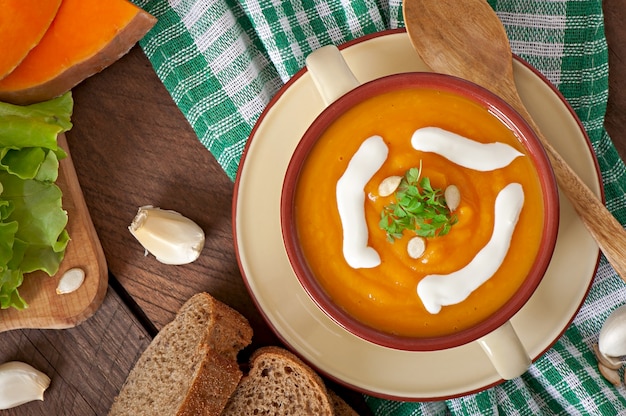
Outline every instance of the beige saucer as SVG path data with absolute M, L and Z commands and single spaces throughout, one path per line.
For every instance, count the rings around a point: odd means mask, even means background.
M 437 400 L 472 393 L 502 381 L 477 343 L 437 352 L 408 352 L 392 350 L 363 341 L 339 327 L 319 311 L 300 286 L 289 264 L 282 240 L 279 213 L 280 197 L 284 174 L 297 142 L 311 122 L 323 110 L 323 103 L 308 73 L 303 69 L 282 89 L 265 111 L 252 133 L 237 177 L 233 209 L 236 247 L 241 270 L 251 295 L 273 329 L 292 349 L 322 373 L 356 390 L 382 397 L 405 400 Z M 565 198 L 561 197 L 561 218 L 557 245 L 546 276 L 529 302 L 511 321 L 531 357 L 535 360 L 558 339 L 571 322 L 582 303 L 591 284 L 599 258 L 599 250 Z M 580 123 L 562 97 L 533 69 L 516 60 L 515 73 L 522 98 L 546 136 L 594 192 L 601 196 L 602 184 L 593 151 Z M 393 73 L 427 70 L 413 49 L 404 31 L 390 31 L 360 39 L 347 45 L 343 51 L 345 58 L 360 83 Z

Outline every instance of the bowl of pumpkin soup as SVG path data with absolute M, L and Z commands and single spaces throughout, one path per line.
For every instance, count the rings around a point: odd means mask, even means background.
M 477 85 L 447 75 L 419 72 L 392 75 L 357 86 L 327 106 L 306 131 L 293 154 L 284 178 L 281 199 L 281 225 L 284 245 L 293 270 L 302 287 L 318 307 L 339 326 L 361 338 L 384 347 L 414 351 L 432 351 L 455 347 L 480 339 L 506 324 L 526 303 L 540 283 L 550 261 L 556 241 L 559 216 L 558 194 L 553 172 L 542 147 L 531 128 L 506 102 Z

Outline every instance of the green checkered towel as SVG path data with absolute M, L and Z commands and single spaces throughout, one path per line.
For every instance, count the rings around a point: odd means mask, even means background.
M 403 26 L 400 0 L 167 0 L 133 0 L 158 18 L 158 24 L 140 43 L 158 75 L 206 148 L 213 154 L 230 178 L 234 180 L 247 138 L 254 124 L 269 101 L 286 81 L 304 66 L 304 59 L 314 49 L 327 44 L 339 44 L 371 33 Z M 601 0 L 488 0 L 505 25 L 514 51 L 544 74 L 564 95 L 577 113 L 589 135 L 603 175 L 607 205 L 622 224 L 626 223 L 626 170 L 603 126 L 608 92 L 608 63 Z M 477 394 L 441 402 L 407 403 L 365 397 L 375 415 L 511 414 L 522 415 L 574 415 L 578 414 L 607 415 L 626 414 L 626 391 L 611 386 L 597 371 L 592 346 L 607 315 L 626 300 L 626 287 L 603 258 L 590 293 L 573 323 L 555 345 L 534 363 L 524 375 Z

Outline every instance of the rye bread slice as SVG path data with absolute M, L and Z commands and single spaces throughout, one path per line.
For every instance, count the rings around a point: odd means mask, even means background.
M 197 415 L 218 416 L 242 377 L 237 361 L 237 353 L 251 342 L 252 330 L 246 319 L 237 312 L 206 293 L 199 293 L 190 298 L 181 308 L 174 319 L 160 331 L 136 363 L 110 409 L 109 416 L 138 415 L 180 416 Z
M 338 408 L 337 414 L 346 415 L 357 415 L 352 410 L 342 399 L 335 395 L 331 398 L 322 379 L 311 368 L 289 351 L 279 347 L 268 346 L 260 348 L 254 352 L 250 360 L 250 371 L 241 381 L 238 387 L 228 402 L 222 416 L 267 415 L 304 415 L 329 416 L 334 415 L 333 405 L 336 401 Z

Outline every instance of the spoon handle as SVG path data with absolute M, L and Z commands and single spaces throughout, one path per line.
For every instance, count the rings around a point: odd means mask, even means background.
M 574 171 L 545 137 L 518 96 L 508 98 L 509 102 L 526 120 L 536 133 L 543 145 L 553 168 L 558 185 L 561 190 L 569 200 L 580 218 L 617 274 L 626 282 L 626 230 L 608 210 L 602 202 Z

